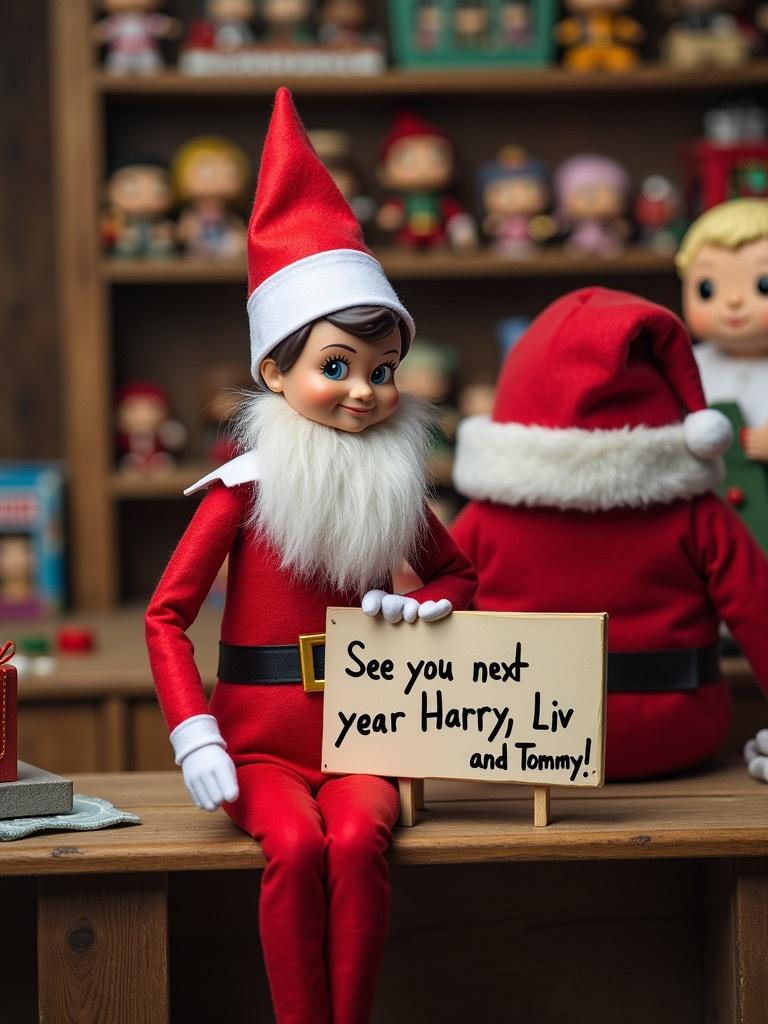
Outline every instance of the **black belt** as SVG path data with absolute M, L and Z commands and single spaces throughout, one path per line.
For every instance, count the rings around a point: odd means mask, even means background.
M 219 642 L 219 655 L 218 678 L 228 683 L 262 685 L 293 684 L 303 682 L 298 645 L 281 645 L 251 646 L 233 645 Z M 312 655 L 315 675 L 316 679 L 323 679 L 325 672 L 325 646 L 315 646 L 312 650 Z
M 718 682 L 721 678 L 719 648 L 717 644 L 705 648 L 642 652 L 609 652 L 607 660 L 608 693 L 627 692 L 649 693 L 677 691 L 694 691 L 700 686 Z
M 721 679 L 718 645 L 705 648 L 647 652 L 609 652 L 607 660 L 608 692 L 644 692 L 693 691 L 700 686 L 717 682 Z M 298 645 L 248 646 L 227 644 L 220 642 L 218 678 L 226 683 L 261 685 L 302 683 L 302 677 Z M 321 680 L 325 675 L 325 646 L 319 645 L 312 648 L 312 654 L 315 677 Z

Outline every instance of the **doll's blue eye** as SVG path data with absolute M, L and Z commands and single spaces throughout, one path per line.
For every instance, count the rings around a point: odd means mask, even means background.
M 342 359 L 331 359 L 323 366 L 322 371 L 323 375 L 328 379 L 338 381 L 345 379 L 349 372 L 349 367 Z
M 389 383 L 392 379 L 393 375 L 393 368 L 387 364 L 382 364 L 374 369 L 373 373 L 371 375 L 371 382 L 375 385 L 381 385 Z
M 700 297 L 704 300 L 709 300 L 715 295 L 715 287 L 713 282 L 709 279 L 704 279 L 698 283 L 698 292 Z
M 756 286 L 757 290 L 760 294 L 764 296 L 768 296 L 768 275 L 763 275 L 757 279 Z

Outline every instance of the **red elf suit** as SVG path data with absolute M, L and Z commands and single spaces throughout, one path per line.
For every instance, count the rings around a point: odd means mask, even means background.
M 726 736 L 730 721 L 730 696 L 718 664 L 718 621 L 725 620 L 765 689 L 768 685 L 768 560 L 735 515 L 713 492 L 722 471 L 718 456 L 729 443 L 729 431 L 720 414 L 706 408 L 690 341 L 682 323 L 671 312 L 629 294 L 590 287 L 553 302 L 532 324 L 504 364 L 492 417 L 467 419 L 460 429 L 454 479 L 460 492 L 472 499 L 453 526 L 453 536 L 478 567 L 479 585 L 473 607 L 481 610 L 547 612 L 609 612 L 606 776 L 613 779 L 639 778 L 683 769 L 713 754 Z
M 261 886 L 260 925 L 265 960 L 278 1024 L 362 1024 L 369 1018 L 388 920 L 389 884 L 386 856 L 398 810 L 397 792 L 390 780 L 364 775 L 328 776 L 320 772 L 323 694 L 305 691 L 293 674 L 298 635 L 323 631 L 328 605 L 359 605 L 361 596 L 318 575 L 312 580 L 285 567 L 282 554 L 249 520 L 260 473 L 258 452 L 247 451 L 191 488 L 209 487 L 160 582 L 146 615 L 147 640 L 154 677 L 177 757 L 196 803 L 211 810 L 225 798 L 227 814 L 261 844 L 267 862 Z M 248 244 L 252 372 L 257 380 L 262 360 L 280 341 L 304 325 L 351 306 L 372 305 L 396 311 L 413 338 L 413 322 L 362 241 L 359 225 L 309 144 L 287 90 L 279 90 L 264 149 Z M 412 594 L 419 603 L 446 597 L 458 608 L 468 607 L 476 581 L 473 569 L 435 518 L 427 513 L 422 542 L 412 562 L 424 585 Z M 186 632 L 227 555 L 229 566 L 218 684 L 208 705 Z M 222 756 L 217 775 L 187 780 L 186 765 L 200 749 Z M 280 395 L 268 396 L 290 418 L 308 424 Z M 254 650 L 271 668 L 250 675 Z M 238 784 L 226 777 L 234 762 Z M 315 430 L 341 433 L 314 423 Z M 221 796 L 211 795 L 221 779 Z

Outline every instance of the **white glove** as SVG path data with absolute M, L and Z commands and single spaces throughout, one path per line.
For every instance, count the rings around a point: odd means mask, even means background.
M 381 613 L 387 622 L 396 623 L 402 619 L 411 623 L 420 618 L 426 621 L 435 621 L 448 615 L 452 610 L 452 603 L 447 599 L 419 603 L 416 599 L 379 590 L 371 590 L 366 593 L 362 600 L 362 609 L 365 614 L 373 617 Z
M 224 801 L 230 802 L 236 800 L 239 795 L 235 766 L 231 758 L 226 752 L 226 744 L 221 736 L 215 718 L 210 715 L 197 715 L 185 720 L 171 732 L 170 739 L 174 749 L 176 763 L 181 766 L 185 785 L 196 807 L 214 812 Z
M 754 739 L 750 739 L 743 748 L 743 755 L 750 775 L 758 780 L 768 782 L 768 729 L 760 730 Z

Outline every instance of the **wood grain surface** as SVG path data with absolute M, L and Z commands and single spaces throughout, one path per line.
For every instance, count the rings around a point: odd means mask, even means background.
M 532 790 L 527 787 L 426 782 L 425 807 L 418 826 L 397 832 L 392 853 L 393 864 L 454 864 L 493 861 L 557 861 L 768 856 L 768 789 L 748 777 L 742 766 L 734 763 L 668 782 L 607 786 L 589 793 L 552 789 L 551 824 L 544 830 L 532 824 Z M 39 835 L 5 845 L 0 852 L 0 875 L 247 869 L 260 868 L 265 864 L 259 847 L 236 828 L 223 811 L 208 815 L 191 806 L 179 773 L 86 774 L 74 778 L 76 792 L 105 797 L 124 809 L 140 814 L 144 823 L 91 833 Z

